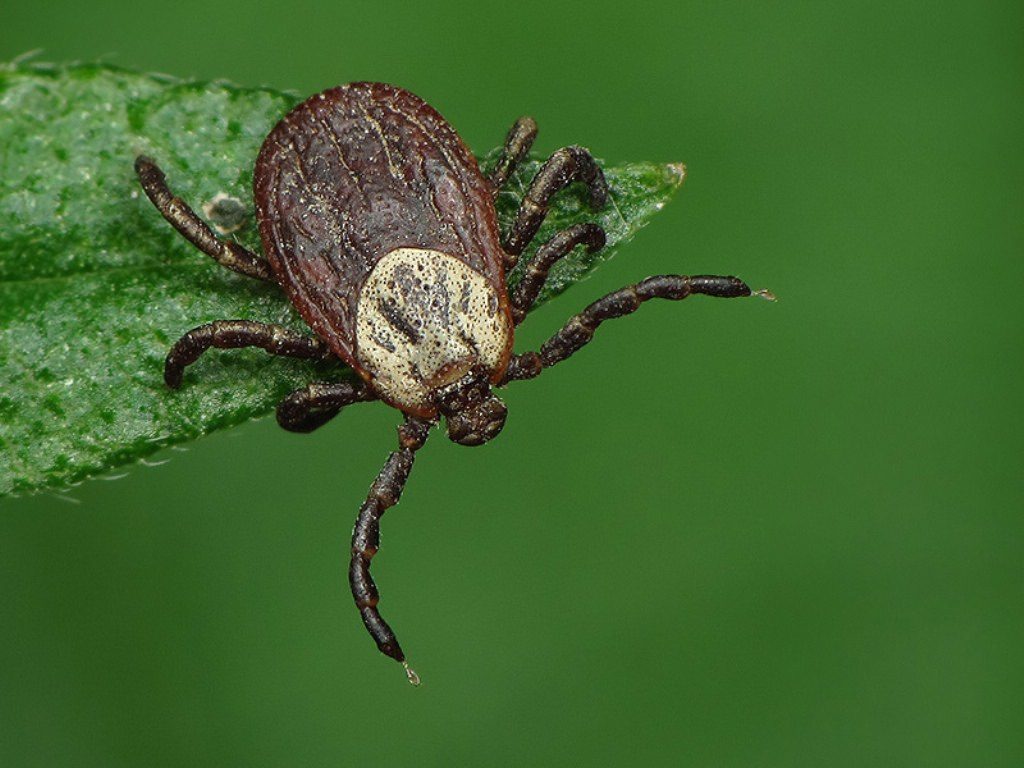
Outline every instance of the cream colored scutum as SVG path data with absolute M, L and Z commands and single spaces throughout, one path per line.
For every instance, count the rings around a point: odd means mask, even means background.
M 357 360 L 373 378 L 373 385 L 383 399 L 410 410 L 432 410 L 430 388 L 454 379 L 478 362 L 491 372 L 501 365 L 509 340 L 510 329 L 507 315 L 501 311 L 496 291 L 482 275 L 455 257 L 435 250 L 412 248 L 399 248 L 390 252 L 377 263 L 362 288 L 357 311 Z

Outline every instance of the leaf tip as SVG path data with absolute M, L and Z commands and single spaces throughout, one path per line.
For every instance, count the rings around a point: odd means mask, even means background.
M 669 177 L 672 180 L 673 186 L 678 187 L 682 185 L 686 178 L 687 170 L 685 163 L 678 162 L 680 163 L 670 163 L 666 164 L 665 168 Z

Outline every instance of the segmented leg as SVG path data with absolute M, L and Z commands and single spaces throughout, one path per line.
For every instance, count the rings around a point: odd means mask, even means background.
M 520 281 L 510 293 L 511 311 L 515 326 L 520 324 L 535 301 L 546 280 L 550 268 L 561 258 L 568 254 L 579 244 L 585 245 L 589 253 L 594 253 L 604 247 L 606 240 L 605 232 L 600 226 L 590 223 L 582 223 L 570 227 L 557 233 L 547 242 L 538 249 L 536 254 L 527 266 L 525 272 Z
M 181 385 L 184 369 L 199 358 L 210 347 L 225 349 L 231 348 L 260 347 L 270 354 L 306 359 L 328 359 L 332 354 L 328 347 L 319 339 L 307 336 L 282 326 L 243 320 L 219 320 L 197 327 L 189 331 L 173 345 L 165 361 L 164 379 L 168 386 L 175 389 Z
M 768 291 L 753 291 L 739 278 L 728 276 L 697 276 L 663 275 L 652 277 L 609 294 L 593 303 L 571 319 L 542 346 L 539 352 L 530 352 L 513 356 L 505 376 L 505 381 L 533 378 L 543 370 L 565 360 L 589 342 L 598 326 L 604 321 L 632 313 L 645 301 L 655 298 L 682 300 L 694 293 L 723 298 L 733 298 L 757 295 L 770 300 L 774 298 Z
M 576 180 L 585 182 L 590 190 L 590 206 L 595 209 L 603 207 L 607 200 L 608 187 L 602 171 L 586 148 L 571 146 L 556 151 L 544 164 L 534 178 L 520 206 L 516 219 L 507 235 L 503 248 L 514 263 L 537 232 L 548 212 L 550 198 Z
M 315 382 L 289 393 L 277 406 L 276 415 L 279 425 L 289 431 L 304 433 L 311 432 L 335 417 L 344 407 L 353 403 L 377 400 L 377 395 L 362 382 Z
M 406 422 L 399 428 L 399 449 L 392 453 L 371 486 L 366 500 L 360 509 L 353 532 L 349 576 L 352 593 L 365 625 L 381 652 L 403 664 L 410 682 L 414 685 L 419 685 L 419 678 L 407 663 L 394 632 L 381 616 L 377 608 L 379 593 L 370 573 L 370 562 L 380 547 L 380 519 L 386 510 L 398 503 L 413 464 L 415 453 L 426 441 L 431 423 L 407 416 Z
M 190 242 L 223 266 L 250 277 L 277 282 L 269 264 L 261 257 L 236 243 L 219 239 L 205 222 L 183 201 L 172 193 L 166 183 L 165 175 L 152 159 L 141 155 L 136 158 L 135 169 L 146 195 L 167 221 Z
M 508 132 L 500 159 L 488 177 L 493 189 L 495 198 L 516 168 L 529 151 L 537 135 L 537 125 L 532 117 L 523 116 L 516 121 Z

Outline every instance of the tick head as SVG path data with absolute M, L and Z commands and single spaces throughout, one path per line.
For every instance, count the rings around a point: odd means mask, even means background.
M 490 382 L 485 371 L 479 367 L 471 370 L 455 382 L 436 391 L 438 408 L 446 418 L 449 439 L 461 445 L 474 446 L 484 444 L 501 432 L 506 419 L 507 409 L 504 403 L 490 391 Z
M 488 392 L 487 397 L 476 405 L 457 412 L 446 413 L 448 431 L 448 435 L 451 440 L 462 445 L 473 446 L 484 444 L 501 432 L 506 419 L 507 408 L 499 398 Z

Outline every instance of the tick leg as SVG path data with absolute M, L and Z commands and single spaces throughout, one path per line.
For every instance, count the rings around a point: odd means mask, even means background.
M 568 254 L 578 245 L 586 245 L 588 253 L 594 253 L 604 247 L 606 240 L 605 232 L 600 226 L 590 223 L 582 223 L 570 227 L 557 233 L 547 242 L 538 249 L 536 254 L 526 267 L 525 273 L 510 294 L 511 311 L 515 325 L 520 324 L 535 301 L 546 280 L 550 268 L 561 258 Z
M 503 247 L 513 265 L 537 232 L 548 212 L 550 199 L 555 194 L 577 180 L 585 182 L 590 187 L 590 206 L 595 209 L 603 207 L 607 201 L 608 187 L 602 171 L 586 148 L 571 146 L 556 151 L 544 164 L 534 178 L 519 208 L 516 219 L 506 236 Z
M 522 159 L 527 155 L 537 135 L 537 125 L 532 117 L 524 116 L 518 119 L 508 132 L 500 159 L 488 177 L 493 189 L 493 193 L 496 197 Z
M 242 320 L 220 320 L 200 326 L 189 331 L 176 342 L 168 354 L 165 362 L 164 379 L 168 386 L 175 389 L 180 386 L 184 369 L 199 358 L 210 347 L 225 349 L 231 348 L 260 347 L 270 354 L 306 359 L 328 359 L 332 354 L 327 346 L 317 338 L 307 336 L 282 326 Z
M 386 510 L 398 503 L 414 461 L 415 453 L 426 441 L 431 423 L 407 416 L 406 423 L 399 427 L 399 449 L 390 455 L 383 468 L 374 481 L 357 517 L 353 532 L 349 576 L 352 593 L 365 625 L 381 652 L 404 665 L 411 684 L 419 685 L 419 677 L 409 667 L 394 632 L 381 616 L 377 608 L 379 593 L 370 573 L 370 562 L 380 547 L 380 519 Z
M 250 277 L 277 282 L 270 266 L 264 259 L 236 243 L 219 239 L 210 228 L 184 201 L 173 195 L 166 183 L 165 175 L 152 159 L 142 155 L 136 158 L 135 169 L 146 195 L 167 221 L 181 234 L 201 251 L 211 257 L 223 266 Z
M 681 300 L 693 294 L 700 294 L 722 298 L 734 298 L 755 295 L 768 299 L 774 298 L 768 291 L 753 291 L 739 278 L 728 276 L 697 276 L 664 275 L 650 277 L 634 285 L 627 286 L 596 301 L 568 321 L 566 325 L 541 346 L 540 351 L 514 355 L 505 376 L 505 381 L 532 378 L 540 374 L 542 370 L 568 358 L 591 340 L 597 327 L 604 321 L 632 313 L 645 301 L 655 298 Z
M 305 433 L 313 431 L 335 417 L 342 408 L 353 403 L 376 400 L 377 396 L 362 382 L 346 382 L 316 382 L 295 390 L 281 400 L 277 407 L 276 415 L 279 425 L 289 431 Z

